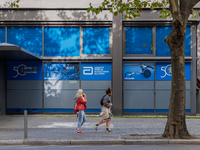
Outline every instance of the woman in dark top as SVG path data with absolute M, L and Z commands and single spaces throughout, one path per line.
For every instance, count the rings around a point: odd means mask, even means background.
M 109 133 L 107 132 L 112 132 L 109 128 L 112 114 L 110 108 L 112 105 L 111 101 L 110 100 L 110 96 L 112 96 L 112 91 L 109 87 L 106 91 L 106 96 L 104 97 L 102 111 L 100 114 L 100 117 L 101 121 L 97 124 L 94 125 L 94 130 L 95 128 L 96 132 L 99 125 L 105 123 L 106 121 L 106 132 Z

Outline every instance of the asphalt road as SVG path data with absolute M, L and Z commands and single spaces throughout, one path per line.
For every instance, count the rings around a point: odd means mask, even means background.
M 120 145 L 102 146 L 103 145 L 97 146 L 81 146 L 83 145 L 77 146 L 55 146 L 51 145 L 49 146 L 0 146 L 0 150 L 113 150 L 111 149 L 118 150 L 154 150 L 200 150 L 199 145 Z

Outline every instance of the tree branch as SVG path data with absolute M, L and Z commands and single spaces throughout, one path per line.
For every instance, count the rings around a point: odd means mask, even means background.
M 192 5 L 192 9 L 199 1 L 200 3 L 200 0 L 190 0 L 193 2 L 191 2 L 193 6 Z
M 172 14 L 177 11 L 178 11 L 178 0 L 170 0 L 170 6 L 172 10 L 171 9 Z
M 186 27 L 187 26 L 187 22 L 190 15 L 191 13 L 192 15 L 192 9 L 200 0 L 180 0 L 180 8 L 181 16 L 183 23 L 184 27 Z

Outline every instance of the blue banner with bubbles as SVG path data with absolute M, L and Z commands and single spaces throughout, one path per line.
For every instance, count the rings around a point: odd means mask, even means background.
M 77 63 L 48 63 L 44 64 L 44 80 L 79 80 L 79 64 Z

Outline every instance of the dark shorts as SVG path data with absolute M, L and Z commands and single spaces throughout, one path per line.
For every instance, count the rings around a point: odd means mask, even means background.
M 103 120 L 106 120 L 111 119 L 111 115 L 109 113 L 109 117 Z

